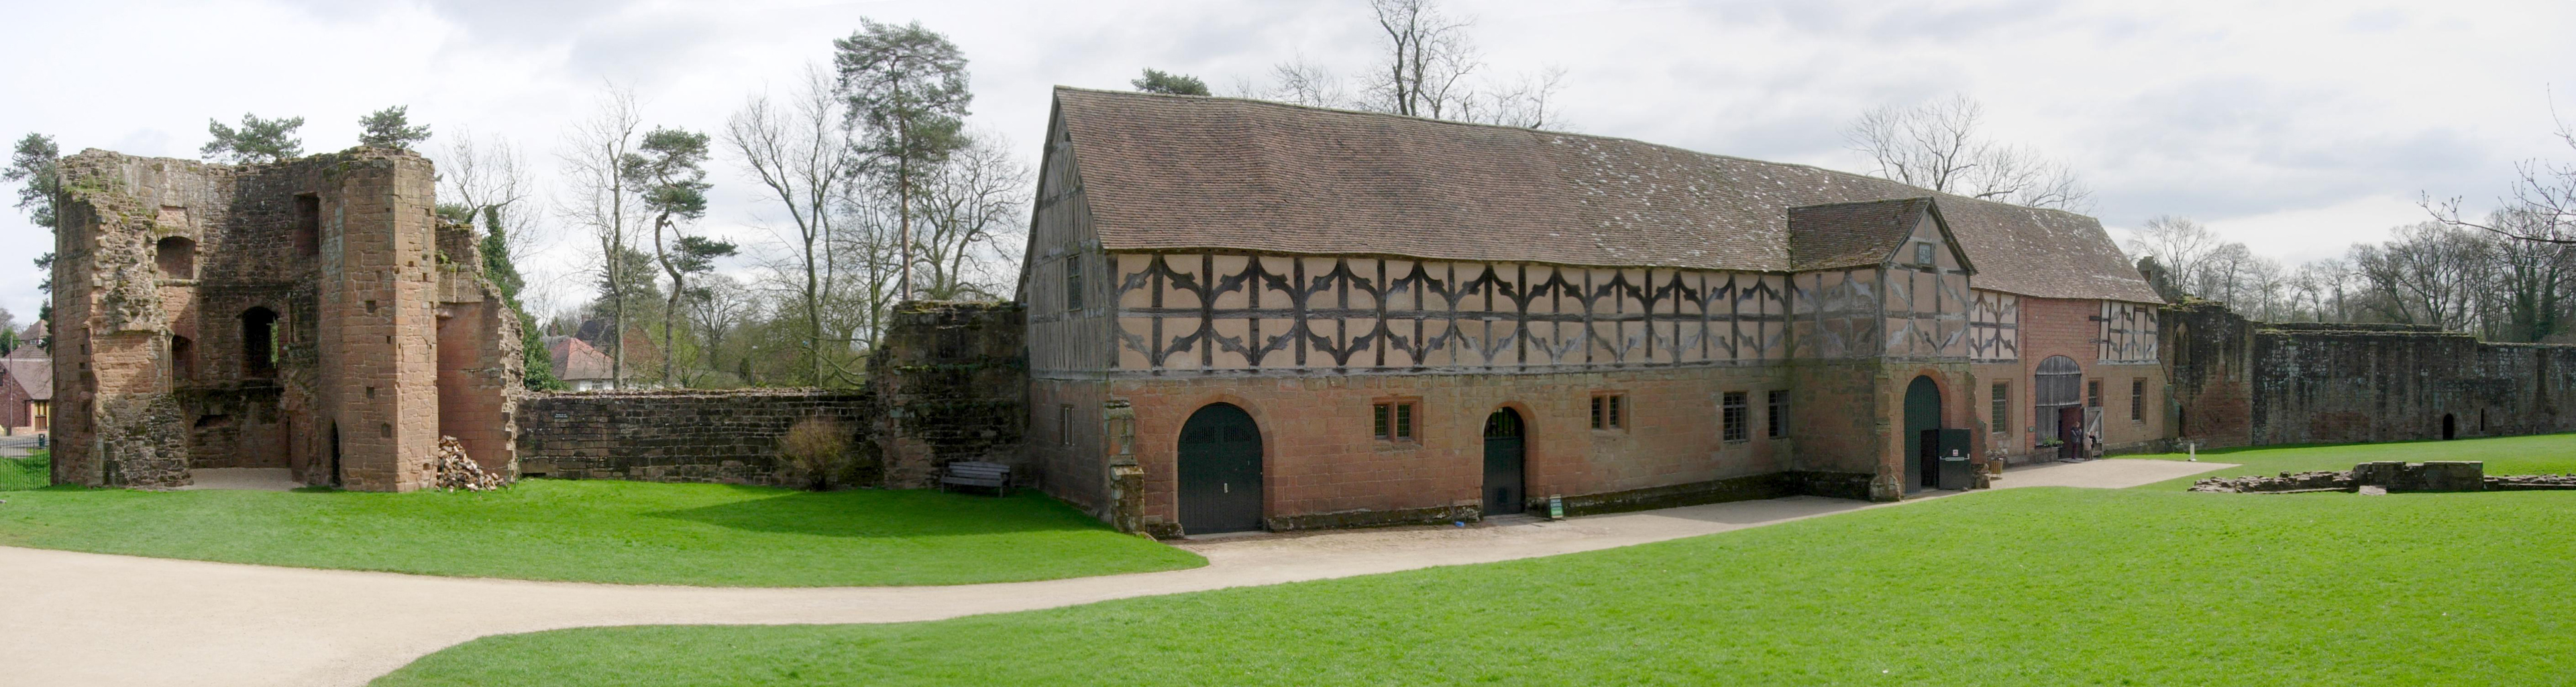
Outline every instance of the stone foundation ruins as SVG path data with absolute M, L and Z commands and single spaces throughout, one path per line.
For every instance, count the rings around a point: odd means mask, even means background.
M 2272 477 L 2254 476 L 2201 479 L 2193 484 L 2190 491 L 2230 493 L 2284 493 L 2351 492 L 2374 488 L 2386 492 L 2455 492 L 2545 490 L 2576 490 L 2576 474 L 2487 476 L 2483 474 L 2483 463 L 2478 461 L 2430 461 L 2422 463 L 2383 461 L 2357 464 L 2351 471 L 2282 472 Z

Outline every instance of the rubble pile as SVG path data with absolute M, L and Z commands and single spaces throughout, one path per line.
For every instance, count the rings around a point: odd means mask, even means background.
M 2576 472 L 2564 475 L 2551 475 L 2547 474 L 2490 476 L 2484 478 L 2485 489 L 2491 491 L 2530 490 L 2576 490 Z
M 487 491 L 508 486 L 509 480 L 506 476 L 487 472 L 468 456 L 461 442 L 454 437 L 442 436 L 428 466 L 429 488 L 446 490 Z

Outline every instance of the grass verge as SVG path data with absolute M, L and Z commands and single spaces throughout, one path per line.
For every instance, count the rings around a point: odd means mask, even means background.
M 529 480 L 505 491 L 482 493 L 410 493 L 202 491 L 152 492 L 63 488 L 13 492 L 0 507 L 0 545 L 287 566 L 588 582 L 765 587 L 956 584 L 1019 581 L 1189 568 L 1205 564 L 1198 555 L 1117 532 L 1063 504 L 1031 491 L 1000 498 L 921 491 L 802 492 L 760 487 L 596 481 Z
M 50 485 L 50 468 L 49 451 L 35 450 L 30 457 L 22 458 L 0 457 L 0 491 L 11 491 L 43 488 Z
M 2176 492 L 2033 488 L 1996 491 L 1601 552 L 1266 587 L 1241 588 L 919 624 L 743 627 L 669 626 L 569 630 L 484 638 L 431 655 L 374 683 L 383 687 L 490 684 L 605 685 L 1460 685 L 1464 684 L 2241 685 L 2564 684 L 2576 665 L 2562 643 L 2575 630 L 2576 499 L 2562 492 L 2244 497 Z

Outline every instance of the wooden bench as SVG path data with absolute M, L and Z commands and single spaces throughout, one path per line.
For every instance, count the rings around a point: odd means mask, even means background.
M 1004 464 L 979 461 L 955 461 L 947 464 L 940 483 L 944 490 L 951 486 L 985 487 L 995 489 L 998 495 L 1007 495 L 1011 468 Z

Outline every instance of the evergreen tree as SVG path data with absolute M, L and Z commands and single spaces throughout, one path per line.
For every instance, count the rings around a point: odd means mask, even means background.
M 1152 68 L 1145 68 L 1142 77 L 1131 81 L 1131 85 L 1140 92 L 1174 95 L 1207 96 L 1211 94 L 1204 82 L 1196 77 L 1180 74 L 1163 72 Z
M 361 119 L 362 131 L 360 142 L 362 146 L 409 150 L 415 145 L 430 138 L 430 127 L 426 125 L 413 126 L 407 120 L 407 106 L 393 106 L 373 113 Z
M 301 156 L 301 140 L 294 134 L 305 123 L 302 117 L 271 119 L 262 119 L 246 113 L 238 130 L 214 120 L 209 119 L 209 132 L 212 140 L 200 149 L 201 155 L 210 160 L 221 159 L 234 164 L 271 163 Z

